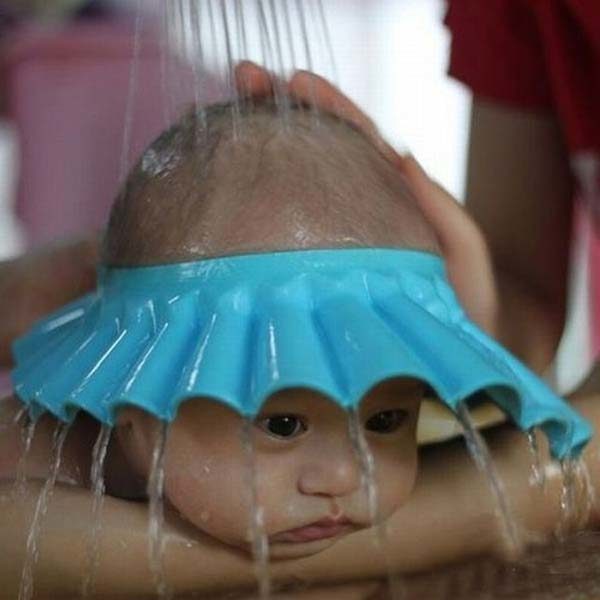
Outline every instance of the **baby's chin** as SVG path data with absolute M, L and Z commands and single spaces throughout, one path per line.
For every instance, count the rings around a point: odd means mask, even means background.
M 354 526 L 344 531 L 332 536 L 308 541 L 285 541 L 278 539 L 274 536 L 269 536 L 268 555 L 269 560 L 279 560 L 294 559 L 312 556 L 328 549 L 355 531 L 362 529 L 362 527 Z M 209 533 L 205 530 L 202 532 L 217 541 L 240 551 L 251 558 L 254 554 L 252 541 L 246 539 L 242 540 L 238 540 L 224 539 L 224 537 Z
M 269 544 L 269 560 L 282 560 L 308 557 L 324 551 L 335 545 L 339 541 L 350 534 L 344 534 L 334 538 L 330 538 L 306 542 L 274 542 Z

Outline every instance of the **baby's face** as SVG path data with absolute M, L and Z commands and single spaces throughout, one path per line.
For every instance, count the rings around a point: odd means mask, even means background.
M 372 524 L 361 465 L 349 432 L 349 417 L 341 408 L 318 393 L 303 388 L 276 393 L 266 404 L 250 428 L 253 448 L 258 505 L 263 509 L 265 531 L 269 540 L 271 558 L 281 558 L 309 555 L 327 548 L 343 536 Z M 205 398 L 184 403 L 169 431 L 167 446 L 165 492 L 166 498 L 185 518 L 210 535 L 228 544 L 250 551 L 252 507 L 249 444 L 244 444 L 244 422 L 240 416 L 222 405 Z M 417 467 L 416 427 L 422 391 L 419 382 L 396 379 L 382 383 L 364 397 L 358 415 L 361 429 L 374 461 L 374 481 L 377 491 L 379 518 L 386 519 L 408 498 L 414 485 Z M 126 447 L 138 469 L 147 474 L 156 437 L 156 422 L 141 412 L 129 410 L 127 418 L 132 424 L 132 440 Z

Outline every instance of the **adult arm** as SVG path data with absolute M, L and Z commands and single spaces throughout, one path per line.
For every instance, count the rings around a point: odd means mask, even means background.
M 572 226 L 572 204 L 573 186 L 567 155 L 556 119 L 550 112 L 517 109 L 488 101 L 476 96 L 473 103 L 468 163 L 466 207 L 482 231 L 490 249 L 499 293 L 498 336 L 502 343 L 536 371 L 542 372 L 553 359 L 565 322 L 568 272 Z
M 366 530 L 348 536 L 326 551 L 304 559 L 271 563 L 274 582 L 325 584 L 385 577 L 387 564 L 401 572 L 415 572 L 484 553 L 502 555 L 506 551 L 487 482 L 477 470 L 460 442 L 455 441 L 428 449 L 424 454 L 416 489 L 409 501 L 389 519 L 387 541 L 383 550 L 377 546 L 376 531 Z M 87 490 L 62 485 L 57 488 L 43 524 L 40 559 L 36 575 L 36 587 L 50 595 L 73 593 L 79 589 L 91 527 L 91 496 Z M 251 588 L 254 584 L 253 564 L 249 558 L 192 530 L 173 514 L 167 513 L 165 571 L 175 590 L 182 592 L 203 591 L 214 597 L 217 592 L 240 588 Z M 147 559 L 147 506 L 106 497 L 102 515 L 101 544 L 97 589 L 99 594 L 151 594 L 154 586 Z M 520 527 L 536 540 L 549 539 L 559 521 L 562 481 L 559 469 L 549 468 L 545 489 L 530 485 L 531 459 L 525 436 L 509 426 L 490 433 L 489 443 L 496 466 L 506 488 L 509 503 Z M 27 532 L 40 482 L 30 482 L 32 492 L 26 501 L 15 501 L 10 494 L 11 485 L 1 490 L 0 545 L 9 549 L 0 563 L 0 579 L 12 590 L 18 585 Z M 583 455 L 594 491 L 600 491 L 600 455 L 595 440 Z M 578 398 L 573 403 L 596 426 L 600 425 L 600 399 L 596 397 Z M 598 506 L 592 506 L 585 525 L 596 526 L 600 523 Z M 547 446 L 542 443 L 543 456 L 547 457 Z

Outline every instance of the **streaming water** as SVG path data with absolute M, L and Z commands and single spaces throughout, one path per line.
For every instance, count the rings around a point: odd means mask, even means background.
M 189 0 L 172 0 L 174 13 L 174 18 L 173 18 L 177 39 L 180 45 L 183 49 L 183 53 L 186 58 L 189 58 L 191 50 L 190 46 L 189 37 L 191 21 L 191 6 Z
M 132 134 L 133 116 L 133 108 L 137 90 L 138 76 L 138 70 L 141 42 L 142 27 L 144 21 L 143 17 L 142 0 L 137 0 L 136 7 L 136 15 L 132 57 L 130 69 L 125 118 L 122 143 L 120 173 L 120 182 L 126 181 L 130 166 L 130 158 Z
M 535 428 L 531 428 L 526 433 L 530 453 L 532 458 L 530 483 L 543 489 L 545 485 L 545 472 L 542 464 L 541 455 L 537 439 L 538 432 Z
M 57 479 L 61 463 L 63 447 L 69 430 L 70 424 L 59 423 L 56 428 L 53 441 L 52 458 L 49 474 L 38 497 L 33 518 L 27 539 L 25 561 L 23 566 L 18 598 L 20 600 L 29 600 L 33 597 L 34 589 L 33 572 L 39 556 L 39 543 L 42 521 L 47 512 L 48 507 Z
M 282 3 L 282 7 L 288 45 L 288 49 L 291 65 L 291 70 L 294 71 L 298 68 L 298 64 L 296 50 L 289 5 L 289 0 L 284 0 Z
M 555 532 L 558 539 L 563 541 L 574 528 L 578 520 L 579 503 L 577 501 L 577 485 L 579 481 L 578 472 L 578 468 L 579 464 L 577 460 L 567 457 L 560 462 L 560 466 L 562 477 L 562 481 L 560 499 L 560 516 Z
M 207 71 L 206 61 L 202 39 L 202 19 L 201 2 L 198 0 L 191 0 L 190 7 L 190 24 L 189 28 L 191 37 L 191 46 L 193 54 L 191 61 L 194 80 L 194 90 L 196 125 L 196 144 L 199 145 L 201 140 L 206 141 L 206 137 L 208 133 L 207 124 L 206 110 L 201 101 L 200 92 L 202 77 Z
M 581 484 L 583 489 L 582 491 L 583 497 L 579 505 L 581 506 L 579 519 L 576 525 L 576 529 L 581 529 L 587 525 L 593 508 L 596 504 L 596 493 L 587 464 L 583 459 L 579 459 L 577 465 L 577 469 L 579 473 Z
M 240 54 L 240 58 L 245 59 L 249 57 L 248 44 L 244 11 L 243 0 L 235 0 L 234 4 L 236 31 L 238 53 Z
M 0 431 L 14 427 L 18 425 L 28 412 L 28 407 L 24 405 L 11 417 L 6 421 L 0 422 Z
M 215 54 L 218 54 L 219 45 L 218 41 L 216 21 L 212 0 L 207 0 L 206 2 L 211 44 L 212 49 Z
M 235 142 L 239 139 L 240 115 L 240 110 L 239 97 L 236 92 L 234 73 L 234 63 L 232 46 L 227 7 L 227 3 L 223 0 L 220 4 L 221 19 L 224 33 L 227 64 L 227 76 L 229 97 L 233 98 L 232 107 L 232 118 L 233 138 Z
M 196 93 L 194 87 L 196 76 L 200 77 L 200 73 L 196 74 L 195 62 L 196 52 L 191 43 L 191 0 L 170 0 L 171 11 L 168 28 L 171 32 L 171 47 L 168 55 L 172 68 L 168 85 L 170 108 L 173 119 L 177 119 L 180 115 L 189 110 L 189 98 L 190 92 Z M 180 53 L 191 70 L 182 68 Z
M 84 578 L 82 583 L 81 594 L 83 598 L 87 598 L 93 593 L 95 578 L 99 560 L 99 538 L 101 530 L 101 521 L 105 490 L 104 477 L 104 467 L 107 451 L 111 436 L 112 428 L 106 425 L 102 425 L 92 453 L 92 462 L 90 479 L 93 496 L 92 513 L 92 527 L 87 550 L 87 558 Z
M 307 22 L 305 10 L 303 3 L 303 0 L 295 0 L 296 6 L 296 10 L 300 25 L 304 52 L 304 57 L 307 70 L 314 71 L 314 63 L 311 49 L 309 41 Z
M 339 76 L 331 39 L 331 35 L 326 17 L 322 0 L 316 0 L 318 21 L 319 27 L 322 32 L 325 47 L 331 72 L 331 78 L 334 84 L 339 84 Z
M 370 519 L 373 524 L 376 536 L 375 540 L 377 545 L 384 554 L 389 595 L 392 600 L 400 600 L 406 597 L 405 588 L 397 574 L 393 571 L 385 550 L 388 544 L 388 540 L 386 524 L 381 518 L 379 508 L 378 491 L 375 478 L 375 462 L 363 432 L 359 414 L 356 410 L 349 410 L 349 435 L 354 451 L 361 467 L 363 486 L 367 500 L 370 515 Z
M 282 78 L 284 75 L 285 69 L 285 65 L 280 27 L 280 21 L 277 10 L 277 6 L 281 4 L 280 0 L 269 0 L 271 19 L 275 49 L 275 54 L 277 58 L 277 68 Z M 275 90 L 280 99 L 280 106 L 282 121 L 285 129 L 289 127 L 290 98 L 281 85 L 281 81 L 278 77 L 275 82 Z
M 161 422 L 153 452 L 151 468 L 149 476 L 147 492 L 149 499 L 149 527 L 148 531 L 149 543 L 149 561 L 155 584 L 158 597 L 162 599 L 170 599 L 172 594 L 166 581 L 163 562 L 164 550 L 164 502 L 163 498 L 165 474 L 165 455 L 169 424 L 165 422 Z
M 296 11 L 300 26 L 305 63 L 308 71 L 314 72 L 314 63 L 309 38 L 306 15 L 303 0 L 296 0 Z M 320 124 L 320 114 L 316 99 L 316 93 L 313 87 L 309 90 L 310 98 L 310 105 L 311 111 L 314 116 L 314 121 L 317 128 Z
M 25 494 L 27 475 L 27 462 L 35 433 L 37 421 L 27 420 L 21 431 L 22 451 L 17 466 L 16 471 L 15 492 L 16 496 L 22 498 Z
M 265 531 L 264 510 L 259 504 L 255 452 L 253 438 L 253 423 L 250 419 L 246 419 L 243 424 L 242 435 L 242 443 L 247 465 L 246 470 L 247 485 L 250 492 L 250 516 L 249 531 L 252 547 L 256 575 L 260 600 L 268 600 L 271 596 L 271 584 L 269 570 L 269 551 L 268 538 Z
M 234 6 L 237 48 L 238 50 L 238 59 L 244 60 L 249 58 L 249 47 L 244 4 L 244 0 L 234 0 Z M 242 96 L 242 101 L 249 104 L 251 106 L 253 105 L 253 101 L 251 97 Z M 249 88 L 247 79 L 244 87 Z
M 507 495 L 505 489 L 490 455 L 486 444 L 482 437 L 475 427 L 465 403 L 459 403 L 457 410 L 458 418 L 463 428 L 468 450 L 478 469 L 486 478 L 496 506 L 496 514 L 500 521 L 505 544 L 511 556 L 518 555 L 522 549 L 523 543 L 516 523 L 511 512 Z
M 277 64 L 274 56 L 275 52 L 273 46 L 273 42 L 267 17 L 267 14 L 263 0 L 256 0 L 256 5 L 257 11 L 259 32 L 261 44 L 261 48 L 263 55 L 263 61 L 273 75 L 272 86 L 273 84 L 274 100 L 280 114 L 283 114 L 284 104 L 287 100 L 282 87 L 280 78 L 276 74 L 277 68 Z
M 172 117 L 172 108 L 173 104 L 170 82 L 170 54 L 172 49 L 172 45 L 170 20 L 170 6 L 168 2 L 162 2 L 162 8 L 160 54 L 160 77 L 162 92 L 162 99 L 164 123 L 164 127 L 167 128 L 171 125 Z

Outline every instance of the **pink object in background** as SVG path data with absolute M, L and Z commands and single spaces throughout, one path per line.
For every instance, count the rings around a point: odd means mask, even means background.
M 18 28 L 3 40 L 3 57 L 0 61 L 8 117 L 15 122 L 19 136 L 21 163 L 16 209 L 25 229 L 29 245 L 35 246 L 47 241 L 99 229 L 103 226 L 118 188 L 134 38 L 131 19 L 113 19 L 74 22 L 57 30 L 46 31 L 28 27 Z M 136 73 L 132 118 L 130 156 L 134 157 L 166 126 L 165 109 L 167 101 L 178 107 L 194 99 L 193 79 L 189 69 L 168 60 L 167 77 L 163 79 L 165 63 L 159 37 L 153 29 L 142 33 Z M 200 91 L 201 102 L 214 101 L 219 93 L 213 78 L 207 76 Z

